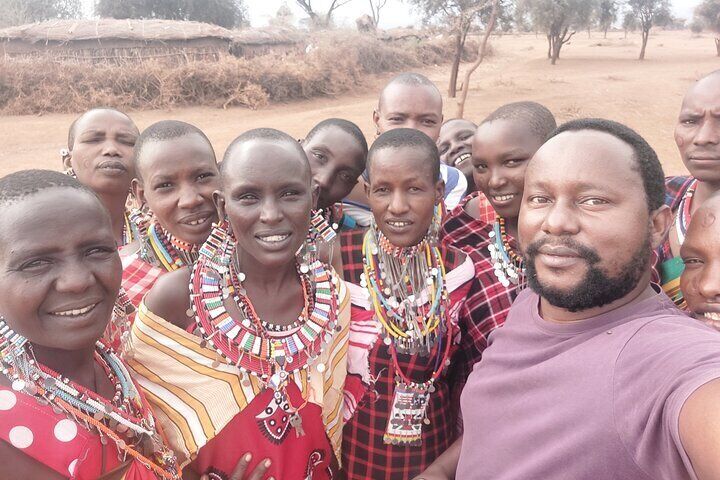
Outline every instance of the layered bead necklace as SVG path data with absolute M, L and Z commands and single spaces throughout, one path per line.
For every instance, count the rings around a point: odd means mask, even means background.
M 366 233 L 363 245 L 363 272 L 360 285 L 367 289 L 376 317 L 383 327 L 383 341 L 389 350 L 396 376 L 394 396 L 384 438 L 385 443 L 399 445 L 421 445 L 422 425 L 429 423 L 426 412 L 430 394 L 435 391 L 434 383 L 449 364 L 452 325 L 448 313 L 449 295 L 445 279 L 445 269 L 440 250 L 432 239 L 425 239 L 414 247 L 402 248 L 395 246 L 375 226 Z M 435 367 L 430 378 L 422 382 L 415 382 L 408 377 L 398 362 L 398 353 L 430 357 L 430 363 Z
M 174 453 L 166 447 L 158 431 L 148 403 L 113 350 L 99 341 L 96 343 L 95 360 L 101 367 L 115 387 L 114 399 L 109 400 L 59 374 L 36 361 L 31 344 L 7 325 L 4 319 L 0 319 L 0 359 L 2 363 L 2 373 L 10 380 L 12 389 L 34 397 L 39 403 L 52 406 L 56 412 L 64 412 L 67 417 L 89 430 L 95 430 L 99 435 L 103 446 L 112 440 L 118 451 L 118 458 L 122 463 L 130 456 L 155 473 L 158 477 L 166 479 L 180 479 Z
M 196 326 L 202 338 L 201 346 L 206 346 L 216 351 L 225 363 L 236 366 L 242 373 L 242 383 L 247 386 L 251 384 L 247 375 L 257 378 L 264 387 L 273 389 L 273 398 L 279 402 L 290 404 L 286 390 L 290 377 L 296 372 L 312 367 L 322 374 L 328 367 L 323 362 L 315 362 L 340 328 L 337 322 L 337 294 L 336 281 L 327 268 L 317 259 L 298 269 L 304 293 L 304 308 L 297 321 L 288 327 L 273 327 L 259 318 L 242 284 L 246 277 L 233 260 L 235 251 L 235 239 L 221 226 L 216 227 L 200 250 L 199 260 L 194 265 L 189 286 L 190 290 L 192 307 L 187 313 L 195 318 Z M 300 407 L 291 407 L 292 417 L 289 422 L 300 432 Z M 234 318 L 227 310 L 225 304 L 231 297 L 237 306 L 241 318 Z
M 139 255 L 142 260 L 153 265 L 162 267 L 169 272 L 191 265 L 198 259 L 199 246 L 180 240 L 164 229 L 157 221 L 153 221 L 148 214 L 136 209 L 131 215 L 131 220 L 137 231 L 137 235 L 141 240 L 142 244 Z
M 678 210 L 675 222 L 676 232 L 679 245 L 683 245 L 691 217 L 692 199 L 697 188 L 698 181 L 696 179 L 688 188 L 682 198 L 678 206 Z
M 487 247 L 493 263 L 494 273 L 502 285 L 507 288 L 511 284 L 516 285 L 520 284 L 524 276 L 523 258 L 515 252 L 514 252 L 508 242 L 504 218 L 497 216 L 492 229 L 489 233 L 491 241 Z

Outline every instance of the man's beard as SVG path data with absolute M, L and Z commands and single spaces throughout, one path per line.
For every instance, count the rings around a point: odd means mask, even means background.
M 526 277 L 530 288 L 554 306 L 575 312 L 606 305 L 625 296 L 637 286 L 640 279 L 645 272 L 652 252 L 649 232 L 644 241 L 617 276 L 611 276 L 603 269 L 596 266 L 601 261 L 598 253 L 592 248 L 582 245 L 567 237 L 561 238 L 559 242 L 552 242 L 545 238 L 537 241 L 528 246 L 525 253 Z M 535 263 L 539 248 L 545 244 L 560 245 L 576 250 L 587 265 L 587 271 L 584 277 L 579 280 L 574 288 L 568 290 L 564 290 L 544 285 L 538 277 Z

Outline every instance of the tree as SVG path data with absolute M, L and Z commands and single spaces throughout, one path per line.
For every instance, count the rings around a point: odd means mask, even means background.
M 387 4 L 388 0 L 368 0 L 370 7 L 372 20 L 376 28 L 379 24 L 380 19 L 380 15 L 382 8 Z
M 545 32 L 548 42 L 548 57 L 553 65 L 557 62 L 563 45 L 568 44 L 578 28 L 583 28 L 588 25 L 592 9 L 593 0 L 519 0 L 519 7 L 528 14 L 534 27 L 539 31 Z
M 0 26 L 4 26 L 19 25 L 52 19 L 71 18 L 76 18 L 80 17 L 81 11 L 81 0 L 0 0 Z
M 720 0 L 704 0 L 701 4 L 696 7 L 694 14 L 696 19 L 700 21 L 706 28 L 714 32 L 715 36 L 715 41 L 717 56 L 720 56 Z
M 455 98 L 457 91 L 457 84 L 459 69 L 468 34 L 473 26 L 479 26 L 482 22 L 483 16 L 487 17 L 490 13 L 493 5 L 490 0 L 411 0 L 417 9 L 422 12 L 425 21 L 429 23 L 434 22 L 447 27 L 454 40 L 454 53 L 448 89 L 448 97 Z
M 476 61 L 470 66 L 465 74 L 461 88 L 461 92 L 457 102 L 456 118 L 463 118 L 464 114 L 464 108 L 470 86 L 470 79 L 472 75 L 477 69 L 483 61 L 487 52 L 487 46 L 489 38 L 495 27 L 501 0 L 492 0 L 491 8 L 485 26 L 485 31 L 478 50 L 478 55 Z
M 249 21 L 243 0 L 125 0 L 121 2 L 116 0 L 96 0 L 95 7 L 95 14 L 101 17 L 150 19 L 154 18 L 176 20 L 190 20 L 215 24 L 227 28 L 242 26 Z
M 332 24 L 332 14 L 339 8 L 351 2 L 353 0 L 331 0 L 325 14 L 320 14 L 313 9 L 312 0 L 296 0 L 296 2 L 310 18 L 312 25 L 316 27 L 325 28 Z
M 642 45 L 638 60 L 644 60 L 648 38 L 651 28 L 655 25 L 661 25 L 667 22 L 671 17 L 669 0 L 628 0 L 627 5 L 636 18 L 641 29 L 642 39 Z
M 604 38 L 607 38 L 607 31 L 617 19 L 618 9 L 618 5 L 617 0 L 600 0 L 597 6 L 597 15 L 598 25 L 604 34 Z
M 629 11 L 624 14 L 622 24 L 624 31 L 624 38 L 627 38 L 628 30 L 633 32 L 637 29 L 638 23 L 637 25 L 637 20 L 633 12 Z

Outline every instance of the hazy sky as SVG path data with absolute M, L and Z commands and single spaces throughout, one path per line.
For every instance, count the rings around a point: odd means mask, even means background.
M 304 13 L 294 0 L 245 0 L 253 26 L 262 26 L 267 25 L 269 19 L 274 16 L 280 6 L 285 3 L 290 7 L 298 19 L 304 17 Z M 418 13 L 414 11 L 410 5 L 402 0 L 388 0 L 387 6 L 381 11 L 380 28 L 389 28 L 407 26 L 419 23 L 420 19 Z M 351 0 L 351 2 L 337 10 L 335 16 L 337 24 L 353 26 L 355 19 L 365 13 L 369 13 L 369 0 Z M 672 0 L 674 15 L 685 18 L 691 18 L 694 7 L 702 0 Z M 312 0 L 313 8 L 323 13 L 332 0 Z M 93 0 L 83 0 L 85 14 L 90 15 L 92 11 Z

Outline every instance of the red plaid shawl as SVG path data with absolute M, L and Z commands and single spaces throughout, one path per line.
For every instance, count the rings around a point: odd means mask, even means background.
M 422 446 L 413 447 L 386 445 L 383 440 L 395 387 L 395 372 L 387 347 L 378 338 L 380 327 L 372 312 L 359 305 L 363 290 L 357 286 L 362 270 L 362 245 L 363 231 L 355 230 L 341 234 L 341 242 L 346 280 L 356 279 L 350 291 L 355 291 L 348 354 L 348 374 L 345 391 L 345 414 L 348 418 L 343 433 L 343 467 L 349 480 L 368 479 L 409 479 L 418 474 L 453 443 L 457 436 L 458 406 L 453 404 L 456 378 L 453 365 L 435 383 L 436 391 L 431 394 L 427 412 L 431 424 L 423 426 Z M 472 282 L 473 268 L 464 263 L 457 271 L 449 273 L 447 278 L 455 277 L 455 287 L 450 295 L 453 318 L 462 312 L 464 302 Z M 398 355 L 401 368 L 411 378 L 422 382 L 429 378 L 434 368 L 429 357 Z M 443 249 L 444 258 L 449 270 L 455 266 L 457 259 L 453 250 Z M 465 337 L 456 326 L 456 341 L 462 342 Z M 358 370 L 358 365 L 367 367 Z
M 167 272 L 162 268 L 156 267 L 145 262 L 139 258 L 137 250 L 131 244 L 119 250 L 123 266 L 122 285 L 126 292 L 132 304 L 137 308 L 145 294 L 149 291 L 159 277 Z

